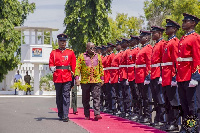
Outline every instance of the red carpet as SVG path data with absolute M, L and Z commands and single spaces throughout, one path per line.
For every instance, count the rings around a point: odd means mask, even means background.
M 73 111 L 74 110 L 70 109 L 69 114 L 69 119 L 86 130 L 91 133 L 166 133 L 164 132 L 154 128 L 131 121 L 118 117 L 111 115 L 103 113 L 101 113 L 102 119 L 98 121 L 94 121 L 94 113 L 92 109 L 90 112 L 91 120 L 84 120 L 84 112 L 83 108 L 78 108 L 78 113 L 79 114 L 75 115 L 72 113 Z M 51 108 L 52 110 L 57 112 L 57 108 Z

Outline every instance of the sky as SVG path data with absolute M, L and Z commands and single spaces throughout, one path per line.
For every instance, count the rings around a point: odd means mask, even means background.
M 56 32 L 56 31 L 53 32 L 53 36 L 54 40 L 56 39 L 56 35 L 62 33 L 64 33 L 63 32 L 65 28 L 63 24 L 65 16 L 65 12 L 64 12 L 66 0 L 29 0 L 29 2 L 33 2 L 36 4 L 36 8 L 33 14 L 30 13 L 25 21 L 24 26 L 35 27 L 46 27 L 59 29 L 60 30 Z M 144 4 L 143 4 L 145 0 L 113 0 L 112 3 L 111 8 L 113 13 L 108 15 L 114 19 L 115 19 L 117 13 L 126 13 L 129 15 L 127 16 L 132 16 L 139 17 L 140 15 L 144 15 L 143 8 Z

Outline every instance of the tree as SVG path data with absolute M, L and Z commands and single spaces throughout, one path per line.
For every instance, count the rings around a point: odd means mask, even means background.
M 143 22 L 142 18 L 139 17 L 139 18 L 131 16 L 132 17 L 128 17 L 128 14 L 120 13 L 118 13 L 115 20 L 114 20 L 111 18 L 107 19 L 109 20 L 110 28 L 110 37 L 109 41 L 113 43 L 117 42 L 116 41 L 116 39 L 120 39 L 122 37 L 129 37 L 131 35 L 138 35 L 139 33 L 139 31 L 142 27 Z
M 69 43 L 77 54 L 82 52 L 85 51 L 86 45 L 86 43 L 90 41 L 98 45 L 106 44 L 108 40 L 109 36 L 109 31 L 110 29 L 108 19 L 108 13 L 112 10 L 110 9 L 111 5 L 111 1 L 113 0 L 75 0 L 77 1 L 71 0 L 67 0 L 65 6 L 65 12 L 66 16 L 64 20 L 64 24 L 66 25 L 66 28 L 64 32 L 68 35 L 69 39 Z
M 163 28 L 166 24 L 165 20 L 168 18 L 173 20 L 177 22 L 181 25 L 182 23 L 183 15 L 181 14 L 186 13 L 192 14 L 198 17 L 200 17 L 199 13 L 200 11 L 200 4 L 199 0 L 152 0 L 150 1 L 146 0 L 144 3 L 145 6 L 144 7 L 145 16 L 149 23 L 149 26 L 157 25 L 158 26 L 163 26 Z M 180 29 L 177 33 L 178 38 L 180 38 L 183 34 L 184 36 L 184 31 L 180 28 Z M 196 30 L 199 34 L 200 32 L 200 25 L 199 23 L 196 27 Z
M 19 63 L 20 62 L 19 57 L 19 47 L 21 43 L 20 34 L 19 32 L 14 30 L 14 27 L 22 25 L 28 14 L 33 12 L 35 8 L 35 3 L 29 3 L 28 0 L 23 0 L 20 2 L 17 0 L 0 0 L 0 65 L 0 82 L 2 81 L 4 77 L 8 72 L 9 71 L 13 70 Z

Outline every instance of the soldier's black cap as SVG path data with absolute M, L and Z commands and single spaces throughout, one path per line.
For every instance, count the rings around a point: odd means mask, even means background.
M 150 31 L 140 30 L 140 36 L 152 35 L 151 34 L 151 32 Z
M 193 15 L 187 13 L 183 13 L 184 19 L 182 20 L 192 20 L 196 22 L 197 24 L 200 20 L 198 17 L 197 17 Z
M 121 43 L 121 41 L 117 39 L 116 40 L 116 45 L 120 45 Z
M 96 46 L 95 49 L 101 49 L 101 47 L 100 46 Z
M 115 47 L 115 45 L 111 43 L 107 43 L 107 47 Z
M 102 45 L 101 49 L 104 50 L 106 50 L 107 47 L 103 45 Z
M 135 39 L 140 40 L 139 36 L 136 36 L 130 35 L 131 39 L 129 40 L 134 40 Z
M 129 42 L 129 39 L 125 38 L 121 38 L 122 40 L 121 44 L 122 43 Z
M 167 22 L 166 27 L 176 27 L 178 30 L 180 27 L 180 26 L 177 22 L 173 21 L 170 19 L 166 19 L 166 24 Z
M 151 28 L 151 32 L 155 31 L 159 31 L 163 32 L 165 29 L 162 27 L 156 26 L 152 26 Z
M 66 41 L 68 37 L 68 36 L 64 34 L 61 34 L 57 35 L 58 40 L 62 40 Z

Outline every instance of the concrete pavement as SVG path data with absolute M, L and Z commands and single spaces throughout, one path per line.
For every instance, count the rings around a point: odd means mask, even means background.
M 57 117 L 57 113 L 51 110 L 50 108 L 56 108 L 56 105 L 55 96 L 13 96 L 12 94 L 12 97 L 0 95 L 0 133 L 87 133 L 87 131 L 74 123 L 70 121 L 69 122 L 65 122 L 59 121 Z M 78 97 L 78 107 L 82 107 L 81 101 L 81 97 Z

